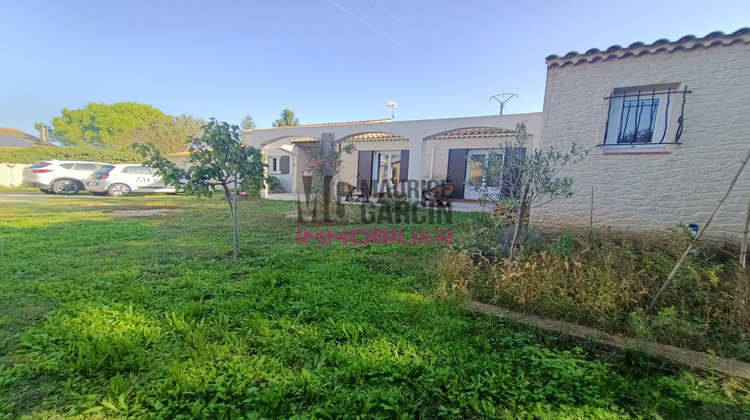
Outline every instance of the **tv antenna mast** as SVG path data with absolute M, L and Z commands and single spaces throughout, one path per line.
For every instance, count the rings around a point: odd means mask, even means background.
M 392 116 L 391 118 L 392 120 L 395 119 L 395 111 L 397 107 L 397 103 L 394 102 L 390 100 L 387 101 L 387 106 L 384 108 L 390 108 L 392 112 Z
M 507 102 L 514 97 L 518 97 L 518 94 L 510 93 L 502 93 L 500 94 L 494 95 L 490 97 L 490 100 L 494 99 L 500 103 L 500 115 L 503 115 L 504 111 L 505 103 Z

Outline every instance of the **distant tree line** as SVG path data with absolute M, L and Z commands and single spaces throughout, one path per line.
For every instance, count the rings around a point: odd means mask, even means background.
M 133 102 L 121 102 L 109 104 L 91 102 L 81 109 L 73 109 L 63 108 L 61 115 L 53 118 L 50 124 L 36 123 L 34 127 L 41 131 L 43 125 L 49 125 L 49 133 L 53 141 L 64 146 L 75 146 L 86 148 L 117 150 L 133 150 L 129 147 L 134 143 L 143 144 L 150 144 L 165 154 L 183 151 L 188 140 L 199 137 L 203 134 L 202 127 L 208 123 L 204 119 L 186 115 L 172 116 L 150 105 Z M 300 125 L 292 110 L 284 109 L 279 119 L 272 122 L 273 126 Z M 256 125 L 252 117 L 248 115 L 241 120 L 241 129 L 255 129 Z

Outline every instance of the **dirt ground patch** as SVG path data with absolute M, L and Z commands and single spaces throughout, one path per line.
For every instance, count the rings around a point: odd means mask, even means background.
M 176 209 L 158 208 L 152 209 L 132 209 L 114 210 L 107 213 L 114 216 L 144 217 L 147 216 L 160 215 L 167 214 L 165 213 L 176 211 Z

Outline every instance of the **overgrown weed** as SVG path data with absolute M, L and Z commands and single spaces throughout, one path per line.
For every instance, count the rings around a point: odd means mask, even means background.
M 469 284 L 448 272 L 438 271 L 438 284 L 441 289 L 457 288 L 465 292 L 468 284 L 472 286 L 470 292 L 475 298 L 526 311 L 558 318 L 573 318 L 586 324 L 642 338 L 699 350 L 710 351 L 750 361 L 750 354 L 747 337 L 750 332 L 750 314 L 747 303 L 750 296 L 750 273 L 724 257 L 725 253 L 711 244 L 698 244 L 686 264 L 680 269 L 676 280 L 663 296 L 655 314 L 646 313 L 651 300 L 692 238 L 680 232 L 665 235 L 628 236 L 605 233 L 568 233 L 552 239 L 541 249 L 526 249 L 513 264 L 501 256 L 485 257 L 480 251 L 474 253 L 476 275 Z M 439 268 L 466 257 L 466 251 L 454 250 L 443 256 Z

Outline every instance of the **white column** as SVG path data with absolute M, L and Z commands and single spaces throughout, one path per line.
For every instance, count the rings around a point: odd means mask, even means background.
M 269 194 L 268 187 L 268 185 L 264 183 L 264 188 L 261 190 L 260 194 L 261 198 L 267 199 Z M 269 146 L 266 146 L 261 149 L 261 153 L 266 162 L 268 161 L 268 157 L 267 153 L 270 148 Z M 264 177 L 268 177 L 268 167 L 264 167 Z
M 424 152 L 424 146 L 423 133 L 415 132 L 409 138 L 409 179 L 417 180 L 417 195 L 409 197 L 412 202 L 421 202 L 423 172 Z

